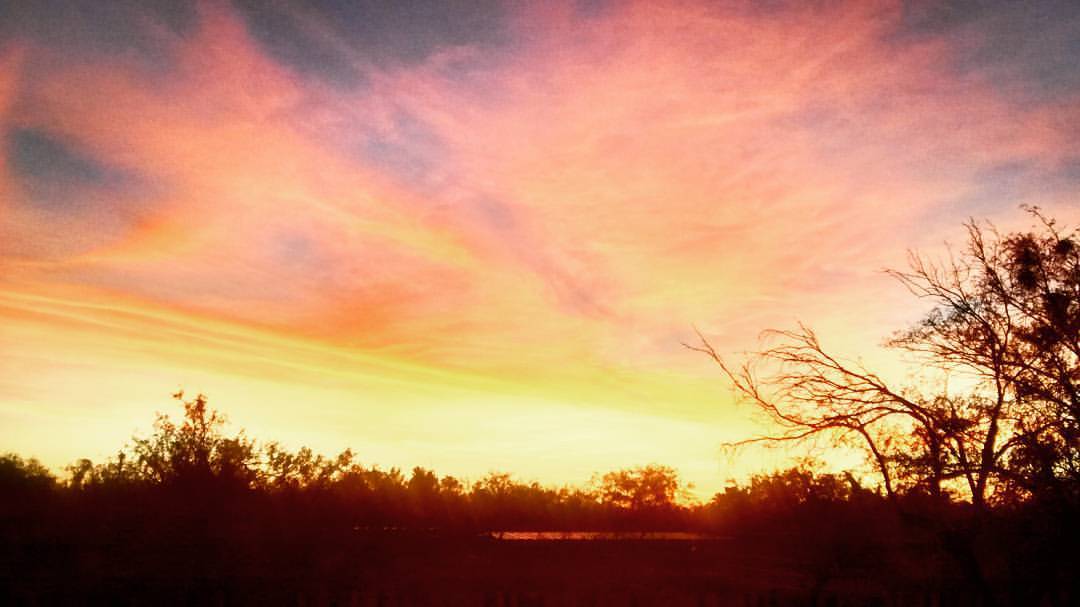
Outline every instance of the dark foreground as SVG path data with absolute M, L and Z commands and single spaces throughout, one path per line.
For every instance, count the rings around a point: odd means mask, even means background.
M 844 570 L 808 557 L 807 546 L 787 546 L 776 537 L 755 544 L 744 540 L 502 541 L 480 536 L 441 537 L 429 534 L 358 534 L 314 554 L 301 545 L 289 553 L 273 538 L 268 538 L 265 554 L 231 554 L 231 546 L 201 539 L 171 547 L 108 543 L 72 551 L 59 544 L 38 547 L 42 553 L 24 555 L 23 571 L 6 570 L 0 600 L 4 605 L 331 605 L 390 606 L 488 605 L 493 606 L 644 605 L 977 605 L 977 590 L 933 561 L 921 559 L 917 547 L 887 563 L 847 564 Z M 1069 597 L 1011 596 L 1002 588 L 1007 604 L 1069 604 Z

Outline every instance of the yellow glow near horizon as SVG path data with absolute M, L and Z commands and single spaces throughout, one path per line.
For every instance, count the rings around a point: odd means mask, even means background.
M 498 469 L 555 484 L 586 481 L 592 473 L 653 462 L 675 466 L 705 497 L 728 479 L 784 464 L 784 454 L 723 459 L 718 445 L 761 431 L 747 409 L 737 407 L 710 362 L 682 347 L 698 326 L 726 356 L 754 348 L 759 330 L 805 321 L 844 354 L 864 357 L 902 379 L 904 370 L 876 344 L 924 310 L 879 271 L 904 265 L 906 251 L 962 238 L 958 224 L 972 214 L 1012 226 L 1019 204 L 1039 204 L 1066 223 L 1080 220 L 1076 174 L 1080 91 L 1033 81 L 1032 56 L 972 59 L 1002 22 L 981 17 L 959 29 L 925 27 L 900 3 L 841 2 L 821 7 L 629 2 L 586 10 L 571 2 L 506 8 L 499 36 L 462 40 L 438 24 L 417 34 L 408 48 L 365 48 L 313 9 L 278 7 L 307 39 L 277 48 L 242 9 L 200 2 L 189 28 L 173 28 L 147 12 L 130 17 L 139 35 L 130 47 L 57 45 L 33 32 L 0 42 L 0 124 L 6 145 L 0 157 L 0 445 L 59 467 L 80 456 L 104 457 L 169 407 L 171 390 L 201 391 L 255 438 L 331 452 L 352 446 L 368 464 L 413 467 L 473 478 Z M 77 26 L 91 42 L 104 24 L 91 20 Z M 294 54 L 317 42 L 316 60 Z
M 0 296 L 0 317 L 5 320 L 2 361 L 6 379 L 1 410 L 15 452 L 35 455 L 57 467 L 78 457 L 102 459 L 127 442 L 133 433 L 148 432 L 155 411 L 177 414 L 167 392 L 177 388 L 203 392 L 251 436 L 332 453 L 351 446 L 366 463 L 407 468 L 419 465 L 474 480 L 490 471 L 511 470 L 522 477 L 554 484 L 586 482 L 595 471 L 661 460 L 674 451 L 691 457 L 685 467 L 703 477 L 716 477 L 705 489 L 718 488 L 723 480 L 715 443 L 724 433 L 701 434 L 702 419 L 723 419 L 722 408 L 709 412 L 686 407 L 708 395 L 687 393 L 688 383 L 638 376 L 620 384 L 547 386 L 495 378 L 465 370 L 449 370 L 205 318 L 104 298 L 91 302 L 7 292 Z M 25 377 L 14 390 L 11 379 Z

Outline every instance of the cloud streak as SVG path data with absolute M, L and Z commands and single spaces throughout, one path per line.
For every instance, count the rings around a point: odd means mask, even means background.
M 19 352 L 9 337 L 2 376 L 9 416 L 34 416 L 30 408 L 65 411 L 44 384 L 68 381 L 86 391 L 102 390 L 145 347 L 164 368 L 241 398 L 242 385 L 264 395 L 269 376 L 343 420 L 340 439 L 361 435 L 364 416 L 388 423 L 385 444 L 415 445 L 418 438 L 379 407 L 379 398 L 420 415 L 441 401 L 468 402 L 503 421 L 503 436 L 535 451 L 557 444 L 510 421 L 568 411 L 622 428 L 666 419 L 670 453 L 641 452 L 697 471 L 712 470 L 716 443 L 748 429 L 706 365 L 679 347 L 696 324 L 722 341 L 725 352 L 752 347 L 756 331 L 800 319 L 840 331 L 846 347 L 880 336 L 913 316 L 904 299 L 876 271 L 903 263 L 905 247 L 934 246 L 970 214 L 1009 221 L 1019 203 L 1040 204 L 1065 221 L 1077 221 L 1080 109 L 1077 70 L 1058 56 L 1080 22 L 1067 6 L 1056 7 L 1049 41 L 1036 41 L 1044 17 L 998 6 L 963 17 L 886 3 L 836 3 L 826 7 L 620 3 L 585 10 L 570 4 L 504 10 L 488 21 L 461 10 L 449 22 L 427 4 L 371 18 L 402 36 L 349 31 L 348 22 L 366 17 L 326 2 L 311 10 L 283 5 L 273 12 L 208 2 L 189 15 L 118 8 L 128 44 L 101 44 L 104 17 L 80 26 L 55 16 L 8 38 L 0 53 L 0 121 L 7 145 L 1 168 L 0 316 L 34 355 Z M 276 400 L 274 412 L 253 412 L 248 425 L 277 436 L 303 425 L 304 413 Z M 95 372 L 65 371 L 92 336 L 105 344 Z M 476 472 L 497 456 L 494 442 L 454 461 L 461 471 Z M 583 432 L 622 454 L 637 430 L 620 433 Z M 603 446 L 576 444 L 597 468 L 609 463 Z M 81 28 L 78 46 L 57 44 L 57 32 Z M 412 369 L 396 384 L 381 364 Z M 447 430 L 446 446 L 472 435 L 466 430 Z M 559 462 L 535 474 L 560 480 Z M 718 477 L 693 479 L 706 487 L 720 485 Z M 105 407 L 100 418 L 127 424 Z M 688 427 L 706 437 L 687 443 Z M 169 335 L 164 345 L 140 336 Z

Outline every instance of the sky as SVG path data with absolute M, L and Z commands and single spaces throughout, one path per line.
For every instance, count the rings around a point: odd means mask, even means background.
M 784 464 L 789 454 L 765 451 L 734 458 L 720 444 L 768 430 L 748 406 L 738 404 L 713 363 L 683 346 L 700 330 L 725 357 L 756 348 L 761 330 L 808 323 L 836 351 L 902 371 L 879 343 L 926 310 L 881 270 L 904 267 L 909 249 L 941 253 L 945 242 L 963 243 L 963 221 L 973 217 L 1009 229 L 1031 224 L 1019 205 L 1037 205 L 1066 225 L 1080 225 L 1080 8 L 1073 2 L 554 2 L 434 1 L 205 2 L 46 0 L 0 3 L 0 449 L 38 458 L 57 469 L 81 456 L 100 461 L 150 425 L 156 412 L 177 413 L 171 392 L 203 393 L 252 437 L 333 453 L 350 446 L 365 464 L 409 469 L 416 464 L 473 481 L 496 469 L 549 484 L 582 483 L 598 472 L 655 462 L 673 466 L 706 497 L 733 478 Z

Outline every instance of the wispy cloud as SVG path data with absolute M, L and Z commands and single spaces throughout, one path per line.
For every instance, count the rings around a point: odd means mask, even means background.
M 35 354 L 6 353 L 2 384 L 9 394 L 52 393 L 43 384 L 69 380 L 88 392 L 111 384 L 149 332 L 177 338 L 151 347 L 161 370 L 203 369 L 198 376 L 232 395 L 272 375 L 358 429 L 379 403 L 347 396 L 365 389 L 418 412 L 462 387 L 480 402 L 517 402 L 506 420 L 569 406 L 621 421 L 669 419 L 674 437 L 695 423 L 705 438 L 663 459 L 704 470 L 722 433 L 746 430 L 706 366 L 679 346 L 696 323 L 733 351 L 751 347 L 757 330 L 802 319 L 840 331 L 842 341 L 872 340 L 912 315 L 900 289 L 891 289 L 877 269 L 902 264 L 909 246 L 934 246 L 970 214 L 1008 220 L 1020 202 L 1042 204 L 1066 221 L 1080 220 L 1075 199 L 1080 187 L 1080 69 L 1063 59 L 1080 21 L 1067 4 L 1032 13 L 1007 4 L 955 14 L 888 3 L 836 3 L 825 6 L 647 2 L 450 10 L 441 3 L 411 3 L 389 12 L 368 5 L 260 8 L 207 2 L 189 14 L 127 7 L 79 21 L 74 6 L 49 16 L 24 8 L 0 53 L 0 119 L 6 147 L 0 170 L 0 284 L 7 302 L 0 314 Z M 352 356 L 418 368 L 396 387 L 364 381 L 325 392 L 319 373 L 365 366 Z M 273 435 L 296 430 L 305 414 L 275 399 L 275 413 L 252 413 Z M 74 334 L 108 342 L 94 373 L 62 371 L 83 349 Z M 174 335 L 172 314 L 194 331 L 204 323 L 248 336 L 240 340 Z M 522 428 L 509 434 L 539 450 L 548 439 Z M 408 428 L 390 424 L 386 440 L 415 441 Z M 304 374 L 273 370 L 297 357 L 304 359 Z M 296 353 L 312 344 L 329 347 L 330 358 Z M 252 346 L 252 332 L 286 341 Z M 499 387 L 480 387 L 476 378 L 498 378 Z M 34 407 L 65 407 L 43 396 Z M 472 456 L 480 468 L 494 449 Z

